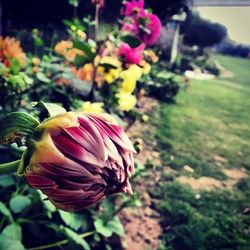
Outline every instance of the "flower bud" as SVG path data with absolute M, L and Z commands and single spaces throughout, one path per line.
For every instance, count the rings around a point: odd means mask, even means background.
M 111 194 L 122 192 L 128 194 L 132 193 L 129 177 L 134 173 L 134 163 L 133 154 L 135 151 L 129 139 L 125 133 L 116 123 L 112 117 L 106 114 L 100 114 L 67 112 L 48 119 L 39 125 L 29 141 L 28 153 L 29 157 L 24 161 L 28 163 L 24 171 L 24 176 L 31 187 L 40 189 L 57 208 L 67 211 L 77 211 L 95 204 Z

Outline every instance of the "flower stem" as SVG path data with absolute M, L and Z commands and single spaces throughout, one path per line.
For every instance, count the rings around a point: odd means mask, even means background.
M 16 172 L 20 162 L 20 160 L 15 161 L 6 163 L 0 164 L 0 175 L 8 174 Z
M 64 239 L 66 240 L 62 240 L 54 243 L 49 244 L 36 247 L 32 248 L 28 248 L 27 250 L 41 250 L 50 248 L 55 247 L 59 247 L 68 243 L 68 239 Z M 78 235 L 82 238 L 84 238 L 94 234 L 97 231 L 92 231 L 84 233 L 80 235 Z
M 99 17 L 100 5 L 98 4 L 96 4 L 95 13 L 95 28 L 94 39 L 96 43 L 98 40 L 99 24 Z

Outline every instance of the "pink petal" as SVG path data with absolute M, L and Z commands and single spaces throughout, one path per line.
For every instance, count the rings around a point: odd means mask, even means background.
M 81 116 L 79 116 L 78 119 L 83 130 L 84 128 L 86 132 L 87 130 L 91 136 L 95 139 L 94 140 L 96 143 L 93 145 L 98 145 L 97 149 L 96 147 L 95 150 L 100 152 L 99 157 L 104 160 L 108 159 L 107 158 L 107 153 L 106 153 L 104 144 L 101 137 L 98 129 L 91 123 L 89 118 L 83 115 Z
M 66 155 L 71 158 L 75 159 L 102 167 L 103 165 L 103 161 L 99 158 L 96 157 L 91 153 L 85 149 L 77 143 L 71 139 L 66 137 L 66 136 L 61 133 L 61 134 L 52 137 L 52 138 L 57 148 L 65 155 Z
M 26 174 L 25 177 L 30 186 L 33 186 L 31 187 L 43 190 L 46 189 L 50 189 L 57 188 L 57 186 L 55 182 L 43 176 L 38 175 L 34 174 Z
M 99 131 L 103 131 L 116 143 L 123 148 L 129 151 L 136 153 L 136 152 L 131 142 L 123 130 L 118 126 L 113 124 L 109 124 L 105 121 L 96 116 L 92 115 L 89 115 L 90 119 L 95 123 L 99 130 Z

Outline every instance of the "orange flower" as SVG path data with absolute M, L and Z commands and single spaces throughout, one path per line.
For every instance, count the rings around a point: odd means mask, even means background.
M 71 69 L 73 73 L 74 75 L 75 73 L 76 77 L 84 81 L 91 82 L 93 82 L 94 67 L 93 64 L 89 63 L 90 64 L 86 64 L 82 67 L 77 70 L 76 69 L 75 67 Z M 104 81 L 104 68 L 99 66 L 98 66 L 96 70 L 96 72 L 95 81 L 96 81 L 98 86 L 100 87 Z
M 92 82 L 93 80 L 94 68 L 93 64 L 89 63 L 90 64 L 86 64 L 77 71 L 76 76 L 80 79 L 85 81 Z
M 8 37 L 7 37 L 4 39 L 1 35 L 0 37 L 0 59 L 8 68 L 10 65 L 10 59 L 17 59 L 21 66 L 24 66 L 26 57 L 20 45 L 20 42 L 14 38 Z
M 61 42 L 57 43 L 54 49 L 57 53 L 63 56 L 69 61 L 71 62 L 74 61 L 75 57 L 78 55 L 82 56 L 85 54 L 82 51 L 75 48 L 73 48 L 73 43 L 72 41 L 68 41 L 62 40 Z

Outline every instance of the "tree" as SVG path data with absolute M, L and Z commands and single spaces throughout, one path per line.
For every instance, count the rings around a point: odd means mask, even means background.
M 196 13 L 191 13 L 183 27 L 184 38 L 183 42 L 187 45 L 192 46 L 196 45 L 200 47 L 201 48 L 210 47 L 221 42 L 227 35 L 227 31 L 226 27 L 218 23 L 214 23 L 201 17 Z

